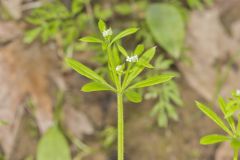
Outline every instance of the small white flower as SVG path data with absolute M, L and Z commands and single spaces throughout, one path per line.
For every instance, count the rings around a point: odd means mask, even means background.
M 108 29 L 102 32 L 103 37 L 111 36 L 113 33 L 111 28 Z
M 238 88 L 236 91 L 236 95 L 239 96 L 240 96 L 240 90 Z
M 122 65 L 118 65 L 116 68 L 116 71 L 121 71 L 122 67 Z
M 127 55 L 126 61 L 129 62 L 138 62 L 138 57 L 139 56 L 135 55 L 130 57 L 128 56 Z

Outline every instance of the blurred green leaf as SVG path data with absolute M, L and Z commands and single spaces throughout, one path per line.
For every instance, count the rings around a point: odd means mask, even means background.
M 182 106 L 183 104 L 181 103 L 183 103 L 180 96 L 179 90 L 175 81 L 171 80 L 159 86 L 153 86 L 148 88 L 147 92 L 144 97 L 147 99 L 156 99 L 157 97 L 157 101 L 153 107 L 151 111 L 151 116 L 156 117 L 156 118 L 158 121 L 158 126 L 161 127 L 167 127 L 168 123 L 168 118 L 173 119 L 171 120 L 177 121 L 178 119 L 178 115 L 176 109 L 177 106 Z
M 202 4 L 201 0 L 187 0 L 188 5 L 192 8 L 195 9 L 193 8 L 199 9 L 203 9 L 203 2 Z
M 132 90 L 127 90 L 125 93 L 125 95 L 130 102 L 139 103 L 142 101 L 142 98 L 140 94 Z
M 229 141 L 230 139 L 231 138 L 221 135 L 213 134 L 215 135 L 208 135 L 201 138 L 200 143 L 200 144 L 205 145 L 218 143 L 226 141 Z
M 117 4 L 114 6 L 114 10 L 119 14 L 124 15 L 128 15 L 132 12 L 132 8 L 130 4 L 128 3 L 119 3 L 121 4 Z
M 146 15 L 146 20 L 149 27 L 151 31 L 153 36 L 158 43 L 171 55 L 175 58 L 179 58 L 180 54 L 182 51 L 184 45 L 185 33 L 185 25 L 182 17 L 181 14 L 175 6 L 170 4 L 164 3 L 156 3 L 158 4 L 153 4 L 148 7 Z
M 127 36 L 133 34 L 139 30 L 138 28 L 129 28 L 125 30 L 116 35 L 113 39 L 110 44 L 112 44 L 120 39 L 122 39 L 122 38 Z
M 95 37 L 89 36 L 87 36 L 80 39 L 82 42 L 96 43 L 102 43 L 103 41 L 102 40 Z
M 112 8 L 108 7 L 103 7 L 103 6 L 99 4 L 95 4 L 93 10 L 94 10 L 94 14 L 97 19 L 107 20 L 108 19 L 111 17 L 112 17 L 113 13 Z
M 37 152 L 37 160 L 71 160 L 70 152 L 68 144 L 64 136 L 61 132 L 57 127 L 52 127 L 44 134 L 40 141 L 38 145 Z
M 107 127 L 102 131 L 101 135 L 103 138 L 103 145 L 105 148 L 109 148 L 116 142 L 117 136 L 117 129 L 114 127 L 109 126 L 111 127 Z
M 24 42 L 26 43 L 30 43 L 34 41 L 40 33 L 42 30 L 43 29 L 39 27 L 34 29 L 33 29 L 26 32 L 24 38 Z
M 104 84 L 99 82 L 91 82 L 86 84 L 80 89 L 85 92 L 101 91 L 106 91 L 108 90 L 115 91 L 107 85 Z
M 82 0 L 72 0 L 72 3 L 71 10 L 73 14 L 73 15 L 78 13 L 82 10 L 84 5 Z

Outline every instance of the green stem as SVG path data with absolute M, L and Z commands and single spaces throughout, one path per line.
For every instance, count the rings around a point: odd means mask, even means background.
M 118 109 L 118 160 L 124 160 L 124 117 L 123 102 L 122 93 L 118 93 L 117 97 Z
M 234 149 L 234 159 L 232 160 L 238 160 L 238 149 Z

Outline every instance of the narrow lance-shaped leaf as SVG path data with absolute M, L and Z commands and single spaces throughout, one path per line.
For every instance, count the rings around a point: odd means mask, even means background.
M 102 40 L 95 37 L 89 36 L 85 36 L 87 37 L 84 37 L 80 39 L 82 42 L 95 43 L 102 43 L 103 41 Z
M 114 84 L 115 84 L 117 88 L 120 88 L 120 81 L 119 83 L 117 75 L 116 70 L 116 65 L 119 65 L 117 64 L 116 64 L 116 60 L 114 56 L 114 51 L 109 47 L 107 48 L 108 60 L 108 64 L 109 74 L 111 78 L 112 79 Z
M 142 98 L 140 94 L 132 90 L 129 90 L 125 92 L 125 95 L 130 102 L 139 103 L 142 101 Z
M 128 53 L 127 52 L 121 45 L 117 44 L 117 46 L 120 52 L 126 57 L 128 56 Z
M 227 111 L 226 109 L 227 105 L 223 98 L 221 97 L 219 97 L 218 102 L 221 109 L 221 110 L 226 117 Z M 226 118 L 226 119 L 230 126 L 234 133 L 236 130 L 235 123 L 233 117 L 231 116 L 229 117 Z
M 113 38 L 113 39 L 110 44 L 110 45 L 124 37 L 125 37 L 134 33 L 138 31 L 138 28 L 131 28 L 127 29 L 121 32 Z
M 106 83 L 104 79 L 101 77 L 95 72 L 86 66 L 75 60 L 70 58 L 66 58 L 65 60 L 67 64 L 80 74 L 92 80 L 98 81 L 104 83 Z
M 118 50 L 117 46 L 114 45 L 112 49 L 111 55 L 112 53 L 113 61 L 115 63 L 113 63 L 115 67 L 119 65 L 120 65 L 121 62 L 119 54 L 119 50 Z
M 212 134 L 214 135 L 208 135 L 201 138 L 200 143 L 200 144 L 205 145 L 213 144 L 222 142 L 227 141 L 231 140 L 230 139 L 229 137 L 222 135 Z
M 155 67 L 151 64 L 147 62 L 139 62 L 139 65 L 141 65 L 147 68 L 152 69 Z
M 221 119 L 222 118 L 219 118 L 217 114 L 213 111 L 204 105 L 198 102 L 196 102 L 197 105 L 200 110 L 211 119 L 220 127 L 226 132 L 230 135 L 232 136 L 233 135 L 231 131 L 229 129 Z
M 98 29 L 99 27 L 100 32 L 102 32 L 106 30 L 106 25 L 104 21 L 103 20 L 99 20 L 98 25 Z
M 105 91 L 109 90 L 114 91 L 116 90 L 112 87 L 108 85 L 104 84 L 100 82 L 91 82 L 86 84 L 80 89 L 85 92 L 101 91 Z
M 142 81 L 138 82 L 128 88 L 141 88 L 150 86 L 166 82 L 170 80 L 174 77 L 172 74 L 162 74 L 164 75 L 160 75 L 152 77 Z
M 144 50 L 144 46 L 145 45 L 139 44 L 134 51 L 134 55 L 140 55 Z

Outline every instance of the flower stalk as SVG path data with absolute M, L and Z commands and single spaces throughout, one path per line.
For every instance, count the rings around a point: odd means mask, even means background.
M 117 95 L 118 115 L 118 160 L 124 160 L 124 113 L 123 102 L 123 98 L 122 93 L 118 93 Z

